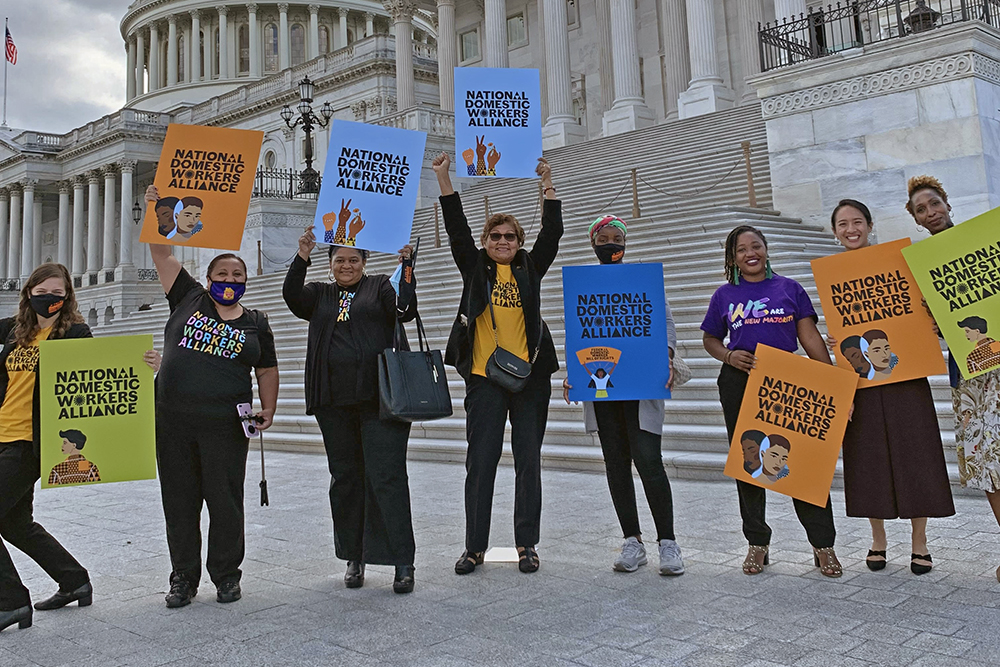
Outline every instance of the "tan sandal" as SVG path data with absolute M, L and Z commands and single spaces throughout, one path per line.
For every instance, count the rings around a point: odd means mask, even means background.
M 760 574 L 765 566 L 769 564 L 769 546 L 749 545 L 747 555 L 742 565 L 743 574 L 752 575 Z
M 814 565 L 819 568 L 822 575 L 831 578 L 837 578 L 842 576 L 843 572 L 842 566 L 837 558 L 833 547 L 829 547 L 818 549 L 813 547 L 814 557 Z

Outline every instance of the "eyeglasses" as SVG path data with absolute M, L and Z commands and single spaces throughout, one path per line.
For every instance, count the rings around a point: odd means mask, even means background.
M 503 239 L 511 243 L 517 241 L 517 234 L 513 232 L 508 232 L 502 234 L 498 232 L 491 232 L 489 235 L 490 240 L 494 242 L 498 242 Z

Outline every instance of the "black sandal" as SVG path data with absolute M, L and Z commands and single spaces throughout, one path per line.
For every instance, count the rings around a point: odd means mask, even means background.
M 518 568 L 523 573 L 532 573 L 538 570 L 539 566 L 539 557 L 533 545 L 528 547 L 518 547 L 519 561 Z
M 922 555 L 914 553 L 911 553 L 911 562 L 910 569 L 913 574 L 918 575 L 926 574 L 932 570 L 932 565 L 926 565 L 914 562 L 917 560 L 923 560 L 932 563 L 932 559 L 930 553 Z
M 455 565 L 455 573 L 461 575 L 472 573 L 476 567 L 484 562 L 484 552 L 471 552 L 466 550 L 458 560 Z
M 884 569 L 887 564 L 887 555 L 885 550 L 878 551 L 870 549 L 865 560 L 867 567 L 873 571 L 879 571 Z M 880 557 L 883 560 L 872 560 L 873 557 L 878 558 Z

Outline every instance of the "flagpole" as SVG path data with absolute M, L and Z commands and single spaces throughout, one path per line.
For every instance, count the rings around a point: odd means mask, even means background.
M 8 18 L 5 17 L 4 55 L 4 85 L 3 108 L 3 119 L 1 124 L 0 122 L 0 127 L 7 127 L 6 117 L 7 105 L 7 60 L 6 49 L 7 51 L 6 36 L 8 33 Z

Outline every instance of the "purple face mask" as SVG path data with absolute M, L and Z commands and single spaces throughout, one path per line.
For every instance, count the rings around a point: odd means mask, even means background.
M 238 302 L 245 293 L 246 287 L 246 283 L 220 282 L 212 281 L 209 291 L 211 297 L 219 304 L 225 306 L 229 306 Z

